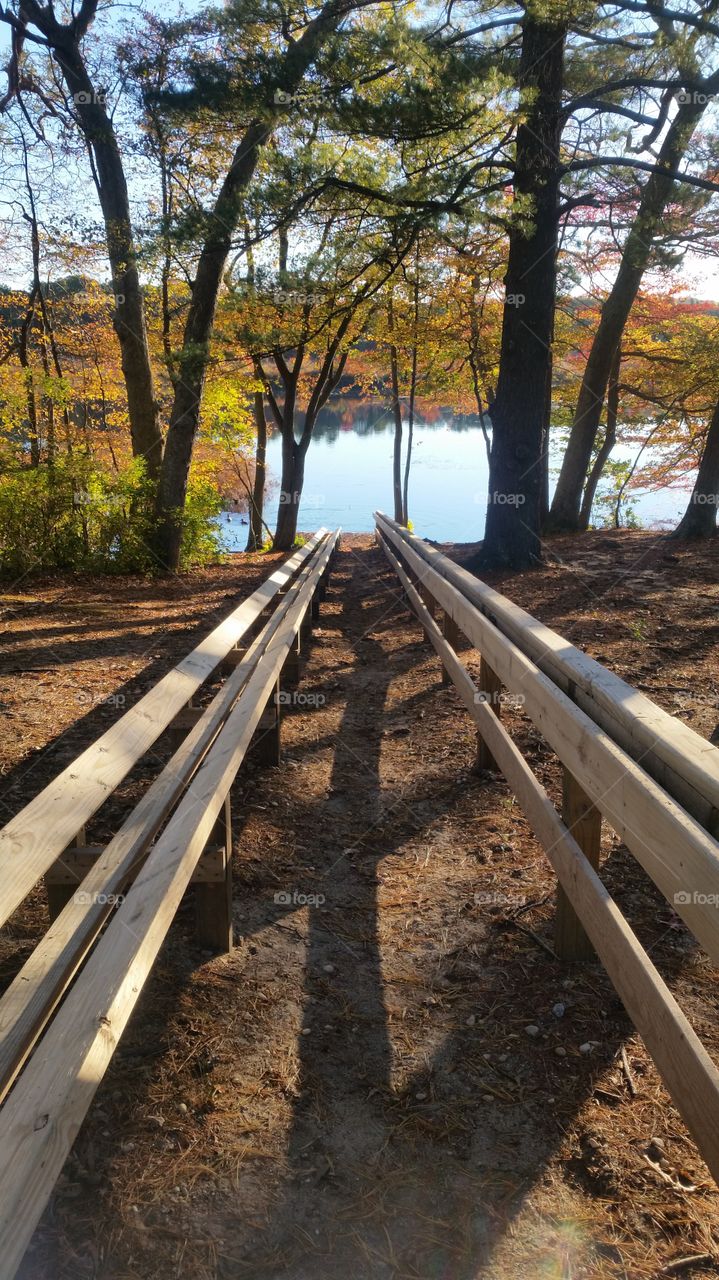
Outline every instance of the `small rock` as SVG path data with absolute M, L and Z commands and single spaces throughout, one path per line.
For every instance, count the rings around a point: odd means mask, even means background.
M 592 1053 L 593 1049 L 597 1046 L 598 1042 L 586 1042 L 579 1046 L 579 1052 L 583 1054 L 588 1054 Z
M 540 1033 L 539 1027 L 533 1024 L 531 1024 L 525 1027 L 525 1032 L 528 1036 L 533 1037 L 537 1037 Z
M 566 1005 L 562 1002 L 558 1002 L 553 1005 L 552 1011 L 553 1015 L 557 1018 L 562 1018 L 565 1012 Z
M 427 1093 L 420 1091 L 415 1094 L 416 1100 L 420 1101 L 424 1101 L 427 1097 Z
M 186 1114 L 188 1113 L 188 1106 L 184 1102 L 178 1103 L 178 1109 L 181 1113 Z
M 303 1027 L 301 1034 L 304 1036 L 311 1034 L 311 1028 L 307 1027 L 305 1027 L 304 1029 Z
M 566 1056 L 566 1049 L 560 1045 L 555 1048 L 555 1054 L 560 1057 Z
M 471 1027 L 476 1024 L 476 1015 L 472 1014 L 466 1020 L 466 1025 Z
M 327 963 L 323 965 L 323 971 L 328 974 L 331 974 L 335 972 L 335 966 L 331 963 Z

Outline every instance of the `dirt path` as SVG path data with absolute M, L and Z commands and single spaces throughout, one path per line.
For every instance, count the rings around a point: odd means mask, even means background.
M 184 908 L 86 1124 L 25 1266 L 26 1277 L 302 1280 L 506 1280 L 516 1277 L 655 1277 L 671 1259 L 713 1253 L 718 1199 L 599 965 L 563 967 L 550 956 L 553 883 L 548 864 L 499 777 L 474 773 L 475 733 L 453 692 L 441 687 L 439 663 L 405 608 L 391 574 L 367 537 L 346 539 L 299 690 L 285 710 L 283 764 L 272 771 L 246 767 L 236 787 L 236 951 L 228 958 L 198 956 L 188 937 L 192 903 Z M 695 956 L 680 930 L 667 939 L 659 903 L 641 882 L 649 923 L 678 977 Z M 541 743 L 519 726 L 534 765 L 551 787 L 557 780 Z M 645 1157 L 685 1172 L 691 1191 L 671 1189 Z M 638 1096 L 633 1097 L 617 1054 L 625 1043 Z M 682 1275 L 719 1275 L 714 1265 L 695 1264 Z M 695 1000 L 698 1030 L 712 1008 Z M 636 882 L 621 880 L 629 897 Z

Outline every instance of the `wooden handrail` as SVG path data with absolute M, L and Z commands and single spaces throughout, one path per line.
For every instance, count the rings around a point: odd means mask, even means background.
M 719 961 L 719 914 L 714 903 L 719 887 L 719 843 L 554 683 L 458 589 L 420 557 L 402 529 L 382 527 L 384 537 L 399 550 L 412 570 L 424 580 L 437 600 L 486 659 L 509 691 L 522 697 L 524 710 L 673 906 L 714 960 Z
M 195 649 L 174 667 L 0 830 L 0 926 L 4 923 L 66 847 L 214 671 L 306 561 L 314 555 L 327 533 L 322 528 L 201 641 Z
M 83 893 L 73 895 L 0 998 L 0 1102 L 4 1098 L 56 1006 L 112 911 L 112 904 L 146 855 L 153 839 L 187 787 L 247 683 L 259 659 L 283 623 L 293 603 L 294 594 L 286 594 L 266 624 L 184 740 L 103 851 L 100 857 L 78 887 Z M 293 582 L 293 593 L 303 589 L 313 571 L 314 559 L 308 560 Z
M 139 996 L 230 789 L 321 579 L 327 568 L 339 535 L 339 530 L 325 539 L 302 582 L 291 592 L 281 622 L 262 649 L 241 692 L 195 775 L 192 784 L 157 841 L 0 1110 L 0 1145 L 4 1160 L 0 1175 L 0 1278 L 7 1280 L 13 1277 L 85 1115 Z
M 719 750 L 625 681 L 582 652 L 536 618 L 381 512 L 376 513 L 377 524 L 387 532 L 396 532 L 422 561 L 458 590 L 529 658 L 627 753 L 712 834 L 719 836 Z
M 716 1181 L 719 1182 L 719 1072 L 652 962 L 527 763 L 441 631 L 386 538 L 380 532 L 378 542 L 403 585 L 412 606 L 472 718 L 523 809 L 632 1020 L 642 1036 L 653 1059 Z M 426 583 L 434 596 L 438 588 L 435 576 Z

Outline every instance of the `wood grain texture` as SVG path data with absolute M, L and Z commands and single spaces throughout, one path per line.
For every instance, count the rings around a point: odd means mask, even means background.
M 0 832 L 0 922 L 1 926 L 71 841 L 80 827 L 91 818 L 131 769 L 262 613 L 263 609 L 315 551 L 325 531 L 321 530 L 203 639 L 199 645 L 156 684 L 15 816 Z
M 194 779 L 193 784 L 162 833 L 127 894 L 0 1111 L 0 1149 L 4 1156 L 0 1176 L 0 1277 L 9 1280 L 15 1272 L 125 1026 L 135 1006 L 196 865 L 207 842 L 309 602 L 314 585 L 326 565 L 335 540 L 332 536 L 323 546 L 313 564 L 308 586 L 291 604 L 282 627 L 274 635 Z
M 459 658 L 448 645 L 390 547 L 385 543 L 383 548 L 433 646 L 449 672 L 462 701 L 478 727 L 558 875 L 565 893 L 581 920 L 613 984 L 644 1041 L 679 1111 L 683 1116 L 715 1180 L 719 1183 L 719 1073 L 698 1037 L 597 874 L 560 817 L 550 799 L 511 738 L 487 704 L 477 699 L 477 687 Z
M 719 845 L 708 832 L 667 793 L 506 636 L 453 585 L 426 564 L 402 534 L 380 524 L 385 536 L 416 572 L 431 576 L 431 592 L 490 664 L 508 690 L 523 697 L 523 708 L 564 764 L 571 772 L 715 962 L 719 962 L 719 912 L 715 904 L 719 888 Z

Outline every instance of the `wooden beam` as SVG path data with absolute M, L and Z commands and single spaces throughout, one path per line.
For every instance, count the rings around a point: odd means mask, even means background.
M 715 1180 L 719 1182 L 719 1073 L 673 996 L 590 863 L 562 821 L 550 799 L 497 717 L 476 695 L 478 691 L 468 672 L 446 643 L 386 542 L 384 551 L 404 585 L 411 602 L 442 661 L 446 663 L 462 701 L 487 742 L 583 924 L 603 964 L 667 1086 Z
M 304 599 L 293 600 L 281 629 L 271 640 L 194 779 L 192 787 L 180 803 L 45 1034 L 39 1052 L 33 1054 L 0 1112 L 0 1149 L 5 1157 L 0 1172 L 0 1256 L 5 1277 L 14 1275 L 68 1153 L 142 989 L 228 793 L 301 620 Z M 318 553 L 318 568 L 330 547 Z
M 563 772 L 563 793 L 562 818 L 567 828 L 594 869 L 599 870 L 601 845 L 601 815 L 572 774 L 564 767 Z M 555 951 L 560 958 L 568 961 L 589 960 L 596 958 L 591 942 L 568 896 L 560 883 L 558 887 L 557 905 L 555 921 Z
M 222 953 L 231 952 L 233 944 L 232 921 L 232 822 L 230 793 L 228 793 L 209 838 L 209 845 L 220 844 L 224 863 L 224 875 L 219 883 L 195 882 L 195 933 L 198 946 Z M 197 865 L 197 871 L 202 860 L 202 855 Z
M 4 923 L 73 838 L 79 826 L 87 822 L 225 657 L 258 618 L 264 607 L 316 552 L 325 534 L 321 530 L 203 639 L 201 643 L 35 797 L 0 832 L 0 926 Z
M 442 632 L 443 636 L 451 648 L 456 650 L 461 640 L 461 633 L 457 625 L 449 614 L 443 610 L 442 623 Z M 451 684 L 451 678 L 444 665 L 442 668 L 442 683 L 446 685 Z
M 502 684 L 499 678 L 484 656 L 480 658 L 480 688 L 477 696 L 483 699 L 497 717 L 501 719 L 501 700 Z M 477 765 L 481 769 L 489 770 L 497 767 L 496 763 L 486 742 L 480 733 L 478 740 Z
M 453 586 L 492 622 L 601 728 L 714 836 L 719 836 L 719 750 L 684 723 L 671 716 L 650 699 L 513 602 L 378 511 L 376 518 L 385 535 L 397 534 L 416 556 Z
M 486 658 L 509 691 L 522 698 L 523 709 L 573 775 L 713 959 L 719 963 L 719 912 L 714 905 L 719 884 L 719 846 L 706 830 L 671 797 L 516 646 L 453 585 L 432 571 L 400 535 L 388 528 L 385 535 L 391 544 L 398 542 L 407 561 L 432 575 L 432 591 L 471 641 Z
M 290 595 L 279 604 L 273 616 L 251 645 L 242 664 L 234 670 L 158 778 L 152 784 L 83 881 L 83 901 L 72 898 L 0 999 L 0 1100 L 4 1096 L 112 910 L 112 904 L 140 866 L 152 842 L 197 769 L 247 683 L 259 659 L 285 621 L 294 600 Z M 314 560 L 303 568 L 295 586 L 297 591 L 313 577 Z

